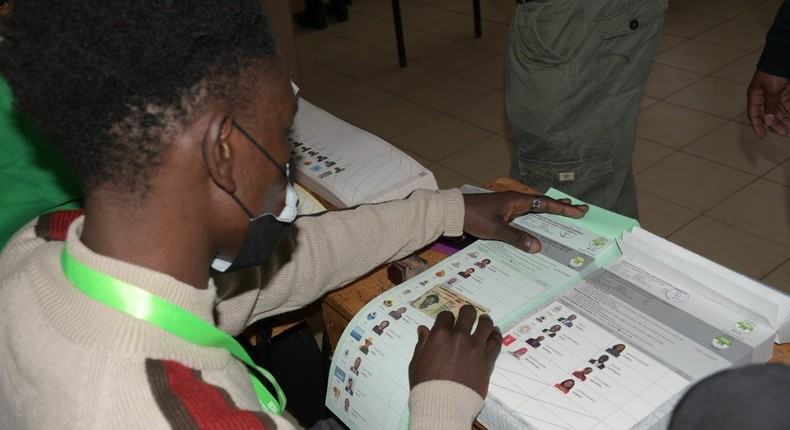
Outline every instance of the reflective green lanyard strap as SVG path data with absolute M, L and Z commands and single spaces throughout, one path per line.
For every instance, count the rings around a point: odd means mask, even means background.
M 120 311 L 159 327 L 189 342 L 202 346 L 224 348 L 235 357 L 264 376 L 276 390 L 277 401 L 272 395 L 254 375 L 248 374 L 264 412 L 280 415 L 286 403 L 285 395 L 271 374 L 255 364 L 243 347 L 229 335 L 193 314 L 157 296 L 137 287 L 91 269 L 78 262 L 69 254 L 64 246 L 61 258 L 61 265 L 67 279 L 78 289 L 95 300 Z

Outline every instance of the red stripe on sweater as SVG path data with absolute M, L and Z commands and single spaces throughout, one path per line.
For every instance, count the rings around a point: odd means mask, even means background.
M 173 361 L 164 361 L 168 383 L 173 394 L 177 396 L 196 425 L 201 429 L 265 429 L 256 413 L 249 411 L 241 410 L 232 405 L 227 403 L 225 398 L 218 388 L 203 381 L 194 374 L 192 369 Z
M 83 214 L 85 210 L 65 210 L 48 213 L 40 216 L 35 227 L 36 235 L 48 241 L 63 241 L 66 239 L 69 227 L 71 223 Z

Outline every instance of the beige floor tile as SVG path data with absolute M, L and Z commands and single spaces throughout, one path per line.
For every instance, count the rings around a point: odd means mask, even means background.
M 504 94 L 499 91 L 494 91 L 484 96 L 479 99 L 459 107 L 449 112 L 450 115 L 493 132 L 500 132 L 506 129 L 508 125 L 505 111 L 504 98 Z
M 762 281 L 789 294 L 790 294 L 790 259 L 781 266 L 770 273 L 762 279 Z
M 409 101 L 398 98 L 395 98 L 384 103 L 358 113 L 348 118 L 348 121 L 383 138 L 388 139 L 394 136 L 417 126 L 425 122 L 438 115 L 438 112 L 421 106 Z
M 332 34 L 328 34 L 324 32 L 311 29 L 302 28 L 294 25 L 294 42 L 296 50 L 300 56 L 304 51 L 329 42 L 337 37 Z
M 712 7 L 710 0 L 693 0 L 678 7 L 681 10 L 719 17 L 730 18 L 734 17 L 764 2 L 764 0 L 716 0 L 715 7 Z
M 482 21 L 481 37 L 473 39 L 467 43 L 480 49 L 484 49 L 501 54 L 506 53 L 509 30 L 508 26 L 504 24 L 493 23 L 488 21 Z
M 675 148 L 681 148 L 709 133 L 724 124 L 727 120 L 664 102 L 659 102 L 640 112 L 637 134 L 640 137 Z
M 662 32 L 659 41 L 658 45 L 656 49 L 656 54 L 663 52 L 689 39 L 686 38 L 672 35 Z
M 727 267 L 751 277 L 760 279 L 773 271 L 790 257 L 790 248 L 768 241 L 739 229 L 707 217 L 701 216 L 677 232 L 669 236 L 669 240 L 675 243 Z
M 472 8 L 472 0 L 415 0 L 415 2 L 420 3 L 427 4 L 447 10 L 462 13 L 467 11 L 471 12 Z
M 726 18 L 712 16 L 707 14 L 702 14 L 684 11 L 676 9 L 670 9 L 667 12 L 664 24 L 663 32 L 672 35 L 686 38 L 690 38 L 696 36 L 713 27 L 723 22 Z
M 393 19 L 391 2 L 387 1 L 365 0 L 358 0 L 353 3 L 349 9 L 349 20 L 353 19 L 355 15 L 360 14 L 377 18 L 391 23 Z M 411 6 L 411 2 L 401 1 L 401 14 Z
M 431 26 L 424 28 L 424 31 L 435 35 L 441 37 L 465 43 L 471 43 L 474 39 L 474 21 L 472 16 L 460 14 Z M 485 29 L 487 25 L 485 21 L 481 22 L 483 28 L 482 32 L 485 33 Z
M 305 100 L 345 120 L 358 113 L 371 108 L 394 98 L 392 94 L 359 81 L 353 81 L 352 83 L 336 90 L 320 94 L 311 98 L 308 88 L 305 88 Z
M 405 28 L 411 28 L 422 29 L 439 23 L 459 15 L 457 13 L 425 4 L 412 2 L 410 7 L 402 12 L 402 22 L 404 27 L 404 31 L 409 31 Z
M 740 50 L 693 40 L 689 40 L 678 45 L 654 57 L 654 61 L 660 63 L 691 71 L 698 73 L 707 74 L 711 73 L 745 56 L 749 51 Z
M 327 67 L 313 63 L 303 58 L 299 60 L 300 76 L 300 80 L 299 84 L 300 90 L 300 96 L 304 97 L 310 101 L 321 95 L 338 90 L 359 82 L 357 80 L 335 71 Z
M 768 240 L 790 248 L 790 186 L 778 184 L 764 179 L 760 179 L 736 193 L 710 210 L 707 215 L 718 220 L 737 227 Z
M 471 178 L 480 183 L 484 183 L 499 177 L 508 176 L 510 170 L 512 146 L 509 140 L 499 135 L 493 135 L 465 149 L 442 160 L 438 164 L 448 168 L 460 174 Z
M 383 89 L 397 95 L 431 84 L 446 77 L 446 73 L 434 69 L 417 63 L 413 63 L 405 67 L 401 67 L 394 65 L 383 71 L 367 77 L 364 81 L 372 85 Z
M 481 0 L 481 18 L 484 20 L 491 21 L 503 24 L 509 24 L 511 20 L 516 4 L 515 1 L 505 0 Z M 472 14 L 471 0 L 454 0 L 470 5 L 464 13 L 471 16 Z
M 415 58 L 428 53 L 448 49 L 458 44 L 459 42 L 440 37 L 415 29 L 404 30 L 404 47 L 407 58 L 407 64 L 413 64 Z M 397 44 L 393 33 L 392 39 L 376 47 L 383 52 L 389 52 L 393 55 L 397 55 Z
M 353 52 L 358 52 L 362 55 L 372 52 L 370 50 L 362 51 L 357 50 L 365 47 L 364 45 L 323 32 L 316 32 L 320 33 L 326 37 L 326 42 L 304 49 L 297 48 L 300 57 L 321 65 L 327 65 L 336 60 L 347 57 Z M 301 36 L 296 39 L 297 43 L 302 38 Z
M 485 182 L 481 182 L 461 174 L 437 163 L 431 165 L 430 168 L 436 179 L 440 189 L 458 188 L 465 184 L 476 185 L 481 185 Z
M 442 112 L 446 112 L 467 103 L 478 99 L 484 95 L 493 91 L 492 89 L 454 76 L 449 75 L 430 84 L 404 94 L 403 97 L 420 104 L 437 110 Z
M 657 103 L 659 99 L 652 98 L 647 96 L 643 96 L 640 102 L 640 111 L 645 109 Z
M 731 20 L 723 23 L 695 37 L 695 40 L 717 44 L 733 48 L 752 51 L 753 50 L 762 47 L 765 41 L 765 35 L 768 29 L 766 25 Z
M 377 20 L 380 24 L 371 26 L 367 26 L 346 32 L 342 37 L 346 39 L 354 41 L 369 47 L 377 48 L 384 44 L 391 44 L 395 46 L 396 42 L 394 26 L 392 23 Z M 408 33 L 408 29 L 403 31 Z
M 354 14 L 352 9 L 350 11 L 351 19 L 344 22 L 337 22 L 330 18 L 329 17 L 328 26 L 326 32 L 339 36 L 357 40 L 352 35 L 363 29 L 371 27 L 385 27 L 389 29 L 391 33 L 394 33 L 393 23 L 370 16 L 358 13 Z
M 737 122 L 741 124 L 747 125 L 751 125 L 750 124 L 749 120 L 746 114 L 746 112 L 744 112 L 744 113 L 735 117 L 731 118 L 732 121 Z
M 763 176 L 763 178 L 782 184 L 786 185 L 790 185 L 790 159 L 775 168 L 768 173 Z
M 696 82 L 667 98 L 666 100 L 672 103 L 729 119 L 739 115 L 746 111 L 745 97 L 747 85 L 742 84 L 718 78 L 707 77 Z
M 771 0 L 773 1 L 768 1 L 758 6 L 748 10 L 740 14 L 736 17 L 739 20 L 761 24 L 770 26 L 773 22 L 779 8 L 782 3 L 782 0 Z
M 663 99 L 698 81 L 705 76 L 701 74 L 692 72 L 667 65 L 659 63 L 653 62 L 648 77 L 645 87 L 645 95 L 658 99 Z
M 786 160 L 790 159 L 790 147 L 787 140 L 775 135 L 771 135 L 764 140 L 759 139 L 753 132 L 750 126 L 731 121 L 683 149 L 685 152 L 759 176 L 764 174 Z
M 747 85 L 749 84 L 755 72 L 756 66 L 759 59 L 759 54 L 755 53 L 750 53 L 744 57 L 713 73 L 713 76 L 741 83 Z
M 391 142 L 433 161 L 438 161 L 469 146 L 490 136 L 490 132 L 484 130 L 446 115 L 440 115 L 412 129 L 391 138 Z
M 646 169 L 675 152 L 676 149 L 667 146 L 652 142 L 642 138 L 637 137 L 632 160 L 633 172 L 638 173 Z
M 459 71 L 456 75 L 473 82 L 481 84 L 494 89 L 501 90 L 505 88 L 505 55 L 498 55 L 487 60 Z
M 433 51 L 415 58 L 415 60 L 421 63 L 449 73 L 454 73 L 487 60 L 496 55 L 496 54 L 489 51 L 476 48 L 462 44 L 458 44 L 445 49 L 441 49 L 437 51 Z
M 680 152 L 676 152 L 653 166 L 640 173 L 636 177 L 638 189 L 643 190 L 681 206 L 697 212 L 703 212 L 711 208 L 756 179 L 755 176 Z
M 670 0 L 668 1 L 669 5 L 669 9 L 677 9 L 695 0 Z
M 328 62 L 327 66 L 342 73 L 358 79 L 364 78 L 388 69 L 394 65 L 398 64 L 397 57 L 380 51 L 374 48 L 358 45 L 354 49 L 349 51 L 348 55 L 342 56 Z
M 642 228 L 655 234 L 662 237 L 666 237 L 675 232 L 699 216 L 699 214 L 695 212 L 677 205 L 667 200 L 663 199 L 642 191 L 638 191 L 638 202 L 640 217 L 640 224 Z

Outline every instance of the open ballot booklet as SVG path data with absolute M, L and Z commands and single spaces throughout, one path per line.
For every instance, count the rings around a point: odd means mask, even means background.
M 693 383 L 724 368 L 768 361 L 772 355 L 773 343 L 790 341 L 790 296 L 725 268 L 639 228 L 636 221 L 593 207 L 584 219 L 576 220 L 554 215 L 530 214 L 517 219 L 512 223 L 540 238 L 543 250 L 533 256 L 501 242 L 478 240 L 425 272 L 375 298 L 350 323 L 339 341 L 333 358 L 325 404 L 352 429 L 405 429 L 408 422 L 408 365 L 416 343 L 418 325 L 431 327 L 437 314 L 445 309 L 456 313 L 466 303 L 490 315 L 503 332 L 503 346 L 493 374 L 485 407 L 477 419 L 490 429 L 597 429 L 666 428 L 673 406 Z M 568 197 L 553 190 L 546 194 L 555 198 Z
M 292 158 L 296 167 L 296 180 L 340 209 L 364 203 L 375 203 L 404 198 L 417 189 L 437 189 L 437 184 L 432 172 L 400 150 L 377 136 L 353 126 L 300 98 L 297 112 L 289 139 L 293 145 Z

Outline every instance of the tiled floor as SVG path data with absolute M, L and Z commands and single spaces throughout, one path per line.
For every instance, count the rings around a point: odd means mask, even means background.
M 754 136 L 745 118 L 745 92 L 767 31 L 781 0 L 671 0 L 665 26 L 647 84 L 640 119 L 635 160 L 643 227 L 709 258 L 790 292 L 790 140 L 773 136 L 762 142 Z M 390 2 L 386 0 L 354 0 L 347 23 L 332 22 L 325 31 L 296 29 L 296 44 L 300 60 L 302 96 L 346 121 L 373 132 L 406 151 L 433 171 L 441 187 L 477 184 L 508 174 L 511 148 L 503 102 L 504 80 L 504 56 L 508 24 L 514 7 L 514 0 L 482 0 L 483 38 L 473 38 L 472 0 L 401 0 L 409 67 L 398 68 Z

